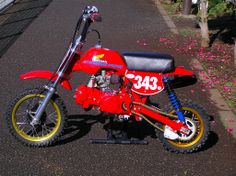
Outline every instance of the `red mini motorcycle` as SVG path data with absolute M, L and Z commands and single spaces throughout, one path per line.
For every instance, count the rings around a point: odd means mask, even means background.
M 98 10 L 95 6 L 87 6 L 79 19 L 70 45 L 56 72 L 46 71 L 42 70 L 29 72 L 21 75 L 20 79 L 44 78 L 49 80 L 47 84 L 41 88 L 28 89 L 24 91 L 11 101 L 6 114 L 7 122 L 9 128 L 12 135 L 22 143 L 28 146 L 35 147 L 40 147 L 52 145 L 63 133 L 67 118 L 67 113 L 65 104 L 56 91 L 58 84 L 68 90 L 72 90 L 69 81 L 73 72 L 78 71 L 82 71 L 91 75 L 86 85 L 81 85 L 77 88 L 74 96 L 75 102 L 86 110 L 97 109 L 108 116 L 110 120 L 110 124 L 115 121 L 125 124 L 121 136 L 115 135 L 110 127 L 107 130 L 107 139 L 94 139 L 91 143 L 120 144 L 146 144 L 147 142 L 143 140 L 135 140 L 128 137 L 127 132 L 127 123 L 144 120 L 155 129 L 157 138 L 162 142 L 165 149 L 177 153 L 191 153 L 202 148 L 207 141 L 210 129 L 209 118 L 203 109 L 191 101 L 186 101 L 180 102 L 173 90 L 183 86 L 194 84 L 196 80 L 194 73 L 174 64 L 174 58 L 168 54 L 146 53 L 125 53 L 121 54 L 115 51 L 104 48 L 101 45 L 100 35 L 98 31 L 90 28 L 91 23 L 101 21 L 101 17 Z M 168 111 L 163 111 L 156 106 L 150 103 L 149 97 L 157 94 L 164 90 L 167 94 L 171 105 Z M 82 54 L 82 48 L 85 42 L 86 37 L 89 32 L 95 32 L 98 36 L 97 44 Z

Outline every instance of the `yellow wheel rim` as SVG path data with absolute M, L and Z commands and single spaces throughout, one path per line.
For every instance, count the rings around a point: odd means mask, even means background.
M 61 121 L 61 115 L 60 110 L 58 106 L 55 102 L 51 100 L 49 104 L 48 105 L 51 103 L 52 106 L 55 111 L 56 116 L 57 118 L 55 124 L 55 125 L 52 130 L 50 130 L 47 134 L 40 136 L 32 136 L 24 132 L 23 129 L 21 129 L 17 123 L 17 117 L 16 115 L 17 111 L 22 104 L 27 100 L 31 99 L 32 98 L 38 97 L 39 98 L 43 98 L 46 96 L 39 94 L 31 94 L 25 96 L 16 103 L 13 109 L 12 114 L 12 124 L 14 129 L 18 135 L 19 135 L 26 140 L 33 142 L 41 142 L 49 139 L 54 136 L 60 127 Z
M 196 144 L 200 140 L 203 135 L 204 131 L 204 123 L 202 118 L 200 114 L 195 110 L 191 108 L 187 107 L 182 107 L 182 111 L 184 112 L 191 113 L 192 115 L 193 120 L 197 123 L 196 124 L 197 129 L 194 135 L 190 140 L 186 141 L 182 141 L 178 139 L 179 140 L 168 140 L 169 143 L 177 147 L 182 148 L 187 148 L 192 146 Z M 170 114 L 175 114 L 175 111 L 171 111 Z

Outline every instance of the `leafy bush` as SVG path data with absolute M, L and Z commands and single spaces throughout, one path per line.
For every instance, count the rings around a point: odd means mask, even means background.
M 209 3 L 208 8 L 208 16 L 210 17 L 214 17 L 221 16 L 225 14 L 229 14 L 232 15 L 236 8 L 236 0 L 208 0 Z
M 226 4 L 224 2 L 220 2 L 215 4 L 215 2 L 211 4 L 211 7 L 209 3 L 209 7 L 208 16 L 211 17 L 221 16 L 222 15 L 226 12 L 227 8 Z M 216 0 L 212 0 L 214 1 Z

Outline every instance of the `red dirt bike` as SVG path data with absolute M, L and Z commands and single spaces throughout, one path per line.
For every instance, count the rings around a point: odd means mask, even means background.
M 43 78 L 50 80 L 44 87 L 25 90 L 10 102 L 6 116 L 9 129 L 13 136 L 25 145 L 33 147 L 39 147 L 52 145 L 63 133 L 64 126 L 67 119 L 67 113 L 65 104 L 56 91 L 58 84 L 62 85 L 66 90 L 72 90 L 69 81 L 73 72 L 78 71 L 82 71 L 91 75 L 87 85 L 80 85 L 76 90 L 74 97 L 76 103 L 82 106 L 86 111 L 95 108 L 108 115 L 111 125 L 115 119 L 123 124 L 144 120 L 149 124 L 155 128 L 157 136 L 167 150 L 177 153 L 191 153 L 202 148 L 207 141 L 210 129 L 209 118 L 203 109 L 196 104 L 190 101 L 179 102 L 173 89 L 184 86 L 193 84 L 197 81 L 194 73 L 174 64 L 174 58 L 168 54 L 146 53 L 127 53 L 119 54 L 118 52 L 101 47 L 100 35 L 98 31 L 90 28 L 91 23 L 101 21 L 101 17 L 98 10 L 95 6 L 87 6 L 78 21 L 70 46 L 56 72 L 44 71 L 42 70 L 29 72 L 21 75 L 20 79 Z M 108 128 L 107 139 L 94 139 L 91 143 L 122 144 L 146 144 L 147 142 L 143 140 L 135 140 L 127 137 L 127 130 L 124 126 L 121 137 L 114 134 L 112 128 Z M 154 105 L 150 104 L 149 97 L 158 94 L 164 90 L 167 92 L 171 104 L 170 111 L 163 111 Z M 96 32 L 98 36 L 98 41 L 96 45 L 84 53 L 81 51 L 88 33 Z

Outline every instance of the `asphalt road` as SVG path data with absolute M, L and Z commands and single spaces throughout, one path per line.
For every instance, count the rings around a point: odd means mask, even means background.
M 151 0 L 122 0 L 116 1 L 112 0 L 94 1 L 89 0 L 85 1 L 79 0 L 54 0 L 27 29 L 10 48 L 0 61 L 0 79 L 1 83 L 0 100 L 1 117 L 0 122 L 0 175 L 105 175 L 140 175 L 181 176 L 185 175 L 204 176 L 221 175 L 228 176 L 232 176 L 236 175 L 236 142 L 224 128 L 218 119 L 217 109 L 211 102 L 207 91 L 202 93 L 200 83 L 196 85 L 177 91 L 178 95 L 182 98 L 190 98 L 204 106 L 208 114 L 214 118 L 212 125 L 212 129 L 208 143 L 204 150 L 193 154 L 185 155 L 178 155 L 170 153 L 164 150 L 161 143 L 152 136 L 152 131 L 139 127 L 132 130 L 143 134 L 149 142 L 149 145 L 93 145 L 89 143 L 89 138 L 103 137 L 105 134 L 103 130 L 103 124 L 96 122 L 96 112 L 86 113 L 79 107 L 75 105 L 73 98 L 73 92 L 68 92 L 62 89 L 58 90 L 65 101 L 69 112 L 69 122 L 70 128 L 67 133 L 55 146 L 46 148 L 32 148 L 26 147 L 17 142 L 8 132 L 6 128 L 4 116 L 8 101 L 24 88 L 42 85 L 45 81 L 38 80 L 20 81 L 18 76 L 23 73 L 31 70 L 42 69 L 54 70 L 58 64 L 64 53 L 73 32 L 74 27 L 82 9 L 87 5 L 95 5 L 99 8 L 104 21 L 93 26 L 101 31 L 102 36 L 103 46 L 121 51 L 169 52 L 158 45 L 158 39 L 169 31 L 162 18 Z M 85 82 L 86 75 L 77 73 L 72 80 L 72 85 L 74 89 L 81 83 Z M 182 65 L 189 66 L 190 59 L 176 55 L 176 65 Z M 88 40 L 87 45 L 91 46 L 96 37 L 92 35 Z M 161 99 L 156 96 L 151 100 L 160 103 L 165 96 L 161 95 Z M 136 42 L 140 40 L 142 44 Z

